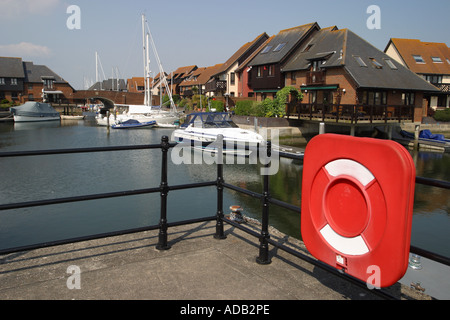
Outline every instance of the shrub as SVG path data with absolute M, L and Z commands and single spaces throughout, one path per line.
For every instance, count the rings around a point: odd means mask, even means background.
M 218 112 L 223 112 L 224 110 L 224 105 L 223 101 L 215 100 L 210 100 L 211 109 L 215 109 L 217 113 Z
M 443 110 L 437 110 L 434 115 L 434 119 L 437 121 L 441 121 L 446 122 L 450 121 L 450 108 L 447 108 Z
M 249 100 L 244 100 L 240 101 L 237 101 L 234 110 L 236 115 L 245 116 L 252 116 L 253 114 L 253 106 L 254 102 Z

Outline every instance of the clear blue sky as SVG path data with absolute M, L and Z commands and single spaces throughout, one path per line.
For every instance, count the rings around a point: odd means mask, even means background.
M 85 79 L 95 80 L 95 51 L 99 54 L 106 77 L 111 77 L 113 68 L 118 68 L 121 77 L 143 76 L 143 67 L 141 43 L 141 13 L 146 15 L 165 71 L 169 73 L 180 66 L 195 65 L 203 67 L 225 62 L 237 49 L 263 32 L 271 36 L 284 29 L 316 21 L 322 28 L 334 25 L 341 29 L 348 28 L 378 48 L 384 50 L 390 38 L 412 38 L 424 41 L 450 43 L 449 23 L 450 0 L 397 0 L 393 1 L 379 0 L 323 0 L 317 1 L 305 0 L 189 0 L 162 1 L 158 0 L 14 0 L 0 0 L 0 11 L 2 15 L 0 22 L 0 56 L 17 56 L 37 64 L 45 64 L 68 81 L 77 89 L 83 89 Z M 71 15 L 65 12 L 70 5 L 78 5 L 81 11 L 80 20 L 81 29 L 69 30 L 66 23 Z M 377 5 L 381 10 L 381 29 L 369 29 L 366 24 L 370 16 L 366 9 L 371 5 Z M 153 63 L 151 71 L 158 72 L 157 67 Z

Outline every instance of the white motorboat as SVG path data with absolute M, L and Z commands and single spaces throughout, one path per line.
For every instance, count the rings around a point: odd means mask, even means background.
M 252 131 L 239 128 L 231 119 L 229 113 L 202 112 L 204 113 L 192 113 L 187 115 L 185 123 L 178 129 L 173 132 L 173 140 L 177 142 L 192 146 L 195 149 L 201 149 L 204 151 L 217 152 L 219 146 L 215 143 L 219 135 L 223 135 L 223 152 L 248 155 L 266 141 L 261 135 Z
M 60 121 L 60 115 L 49 103 L 31 102 L 29 101 L 22 105 L 17 107 L 13 107 L 10 109 L 13 116 L 15 122 L 30 122 L 53 121 Z

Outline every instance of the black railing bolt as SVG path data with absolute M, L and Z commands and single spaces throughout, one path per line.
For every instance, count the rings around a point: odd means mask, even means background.
M 156 247 L 159 250 L 167 250 L 171 248 L 168 244 L 167 238 L 168 236 L 167 229 L 168 231 L 167 214 L 167 196 L 169 191 L 167 177 L 167 173 L 168 151 L 170 147 L 169 142 L 168 136 L 163 136 L 161 140 L 162 159 L 161 178 L 160 190 L 161 198 L 161 213 L 160 218 L 158 243 Z

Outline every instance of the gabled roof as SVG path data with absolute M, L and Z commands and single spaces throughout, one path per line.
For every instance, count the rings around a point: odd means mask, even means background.
M 423 74 L 450 74 L 450 50 L 445 43 L 421 42 L 420 40 L 412 39 L 405 39 L 391 38 L 386 50 L 392 43 L 404 62 L 412 72 Z M 421 56 L 424 62 L 416 62 L 413 55 Z M 441 62 L 436 62 L 431 58 L 439 58 Z
M 254 40 L 245 44 L 234 53 L 222 66 L 218 69 L 216 74 L 224 73 L 225 72 L 237 62 L 242 58 L 242 59 L 246 58 L 244 56 L 249 53 L 252 49 L 255 50 L 255 46 L 256 46 L 263 41 L 267 40 L 270 37 L 264 32 L 256 37 Z
M 48 78 L 53 79 L 57 83 L 68 83 L 63 78 L 51 70 L 51 69 L 44 65 L 36 65 L 32 62 L 23 62 L 23 67 L 25 74 L 25 81 L 32 83 L 42 83 L 43 78 Z
M 101 82 L 97 82 L 87 90 L 94 90 L 113 91 L 123 91 L 127 89 L 127 87 L 126 83 L 124 79 L 118 79 L 120 80 L 114 79 L 106 79 L 108 80 L 104 80 Z
M 15 78 L 24 78 L 25 76 L 22 63 L 22 59 L 20 58 L 6 57 L 0 57 L 0 77 Z
M 312 23 L 288 29 L 282 30 L 269 42 L 249 64 L 249 66 L 252 66 L 268 64 L 279 63 L 291 53 L 298 46 L 300 42 L 304 39 L 314 30 L 319 30 L 320 28 L 317 23 Z
M 175 79 L 185 78 L 187 76 L 199 68 L 195 65 L 190 65 L 192 66 L 186 66 L 177 68 L 176 70 L 172 72 L 169 76 L 174 78 Z
M 237 73 L 242 72 L 249 64 L 254 58 L 256 55 L 260 53 L 260 51 L 264 49 L 267 45 L 275 36 L 272 36 L 269 38 L 258 47 L 248 58 L 241 63 L 241 64 L 236 70 Z
M 312 60 L 325 60 L 326 62 L 320 68 L 330 68 L 341 67 L 351 76 L 357 87 L 362 88 L 371 88 L 428 91 L 439 91 L 433 86 L 411 71 L 392 59 L 386 54 L 375 47 L 348 29 L 338 30 L 335 26 L 318 31 L 309 42 L 301 46 L 282 69 L 282 72 L 286 72 L 298 70 L 307 70 L 310 66 Z
M 216 65 L 208 67 L 199 68 L 191 75 L 193 76 L 189 78 L 180 83 L 180 86 L 196 86 L 206 84 L 208 81 L 212 76 L 212 75 L 216 74 L 218 69 L 222 67 L 222 64 L 216 64 Z
M 283 73 L 295 70 L 304 70 L 309 69 L 312 60 L 325 59 L 327 60 L 326 64 L 321 67 L 341 66 L 344 62 L 343 55 L 344 57 L 344 47 L 346 42 L 347 30 L 340 30 L 336 27 L 330 27 L 318 30 L 311 39 L 300 46 L 298 50 L 294 53 L 286 64 L 282 68 Z

